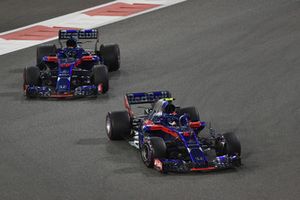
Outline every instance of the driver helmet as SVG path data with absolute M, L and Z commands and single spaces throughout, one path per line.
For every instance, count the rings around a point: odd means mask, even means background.
M 175 110 L 176 108 L 174 104 L 171 103 L 173 102 L 168 101 L 164 101 L 162 105 L 162 109 L 163 113 L 171 114 L 171 113 L 175 112 Z
M 77 47 L 77 42 L 75 38 L 72 37 L 70 38 L 66 41 L 66 44 L 67 48 L 73 48 Z

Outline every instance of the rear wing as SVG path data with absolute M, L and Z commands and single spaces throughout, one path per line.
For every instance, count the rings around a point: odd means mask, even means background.
M 153 91 L 155 92 L 150 92 L 132 93 L 127 93 L 125 96 L 125 97 L 127 100 L 129 105 L 134 104 L 138 104 L 153 103 L 158 100 L 164 98 L 171 98 L 171 93 L 168 91 Z
M 133 114 L 130 105 L 137 104 L 142 104 L 153 103 L 160 99 L 167 98 L 171 98 L 171 93 L 168 91 L 154 91 L 152 92 L 145 92 L 131 93 L 127 93 L 124 97 L 124 103 L 125 107 L 128 111 L 131 117 Z
M 97 50 L 97 46 L 99 42 L 99 33 L 97 29 L 80 29 L 78 30 L 74 29 L 71 29 L 67 30 L 59 30 L 58 36 L 59 40 L 59 42 L 62 49 L 63 45 L 62 41 L 69 40 L 67 39 L 74 38 L 79 41 L 80 40 L 96 40 L 95 47 L 95 53 Z
M 93 39 L 98 40 L 99 36 L 98 34 L 98 30 L 96 29 L 82 29 L 78 30 L 74 29 L 69 29 L 71 30 L 59 30 L 59 35 L 58 33 L 59 40 L 67 40 L 71 38 L 72 37 L 78 40 L 83 39 L 88 39 L 92 40 Z

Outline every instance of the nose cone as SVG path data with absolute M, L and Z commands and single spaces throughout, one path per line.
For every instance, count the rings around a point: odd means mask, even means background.
M 70 77 L 59 77 L 57 81 L 56 88 L 56 92 L 61 93 L 65 92 L 69 92 L 70 88 Z

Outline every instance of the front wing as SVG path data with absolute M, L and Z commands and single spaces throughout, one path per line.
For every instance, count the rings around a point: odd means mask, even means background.
M 68 98 L 77 97 L 92 96 L 96 96 L 103 93 L 102 86 L 102 84 L 97 85 L 99 86 L 93 85 L 80 86 L 68 92 L 58 93 L 50 87 L 45 86 L 41 86 L 25 85 L 24 88 L 24 94 L 29 97 L 51 98 Z
M 172 159 L 155 159 L 154 162 L 154 168 L 159 171 L 163 173 L 172 172 L 179 172 L 183 173 L 185 172 L 200 171 L 205 172 L 218 170 L 223 169 L 233 168 L 237 167 L 241 165 L 241 160 L 239 156 L 234 156 L 222 155 L 224 156 L 219 156 L 213 161 L 211 163 L 201 164 L 189 162 L 189 163 L 182 160 Z

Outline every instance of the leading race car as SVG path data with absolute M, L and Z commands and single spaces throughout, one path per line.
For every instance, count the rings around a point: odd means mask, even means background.
M 174 99 L 168 91 L 158 91 L 154 92 L 130 93 L 125 95 L 125 102 L 126 111 L 108 112 L 106 119 L 106 131 L 110 140 L 119 140 L 124 139 L 128 140 L 130 144 L 140 150 L 141 157 L 146 166 L 150 168 L 153 167 L 163 173 L 172 172 L 209 171 L 220 169 L 240 167 L 241 163 L 241 146 L 239 141 L 234 133 L 217 134 L 212 128 L 209 128 L 210 136 L 205 138 L 201 132 L 206 126 L 206 122 L 200 121 L 198 112 L 195 107 L 178 107 L 173 104 Z M 143 107 L 144 113 L 140 115 L 135 115 L 131 107 L 134 104 L 151 104 L 147 107 Z
M 109 87 L 108 71 L 115 71 L 119 69 L 120 65 L 120 53 L 118 44 L 108 45 L 101 45 L 98 51 L 99 36 L 97 29 L 83 29 L 81 30 L 59 30 L 59 40 L 61 47 L 57 49 L 55 45 L 44 45 L 37 48 L 37 58 L 36 66 L 26 67 L 24 70 L 24 82 L 23 86 L 24 92 L 27 97 L 71 97 L 94 96 L 108 91 Z M 94 51 L 84 49 L 79 45 L 88 42 L 91 40 L 96 40 Z M 66 47 L 62 44 L 66 41 Z

